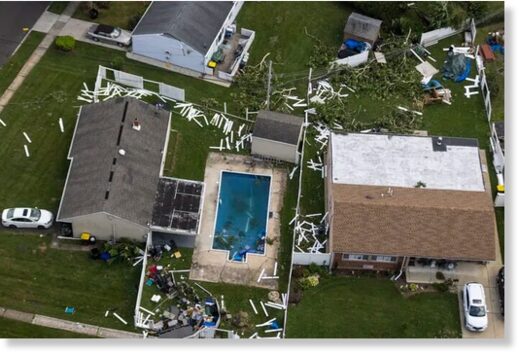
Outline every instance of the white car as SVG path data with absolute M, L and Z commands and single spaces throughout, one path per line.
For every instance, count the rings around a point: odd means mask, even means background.
M 487 328 L 488 324 L 487 308 L 485 298 L 484 288 L 481 284 L 472 282 L 464 285 L 463 292 L 463 304 L 465 319 L 465 326 L 469 331 L 482 332 Z
M 46 229 L 51 227 L 53 222 L 54 217 L 52 213 L 46 210 L 34 208 L 9 208 L 2 211 L 1 221 L 3 226 L 11 228 L 31 228 Z
M 100 24 L 92 26 L 88 32 L 88 34 L 94 42 L 104 41 L 112 43 L 117 45 L 121 47 L 126 47 L 131 45 L 131 33 L 120 28 L 107 25 Z

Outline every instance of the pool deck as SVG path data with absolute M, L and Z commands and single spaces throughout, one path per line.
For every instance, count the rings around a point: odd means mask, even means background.
M 258 283 L 257 281 L 262 269 L 265 269 L 265 275 L 272 276 L 278 253 L 280 234 L 280 224 L 279 215 L 282 208 L 283 198 L 286 187 L 287 172 L 283 169 L 275 168 L 269 162 L 261 162 L 254 160 L 254 164 L 249 164 L 253 160 L 247 156 L 217 153 L 210 153 L 207 160 L 204 180 L 205 186 L 200 232 L 195 241 L 192 266 L 189 278 L 193 280 L 238 284 L 273 289 L 277 289 L 277 279 L 265 279 Z M 269 212 L 273 212 L 273 217 L 269 219 L 267 237 L 274 240 L 272 245 L 267 243 L 265 255 L 248 254 L 246 263 L 229 261 L 228 251 L 212 250 L 214 227 L 218 194 L 218 187 L 221 170 L 229 171 L 268 175 L 272 176 L 270 192 L 270 205 Z

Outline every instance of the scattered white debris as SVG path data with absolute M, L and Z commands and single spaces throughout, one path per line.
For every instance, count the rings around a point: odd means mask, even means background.
M 1 119 L 0 120 L 0 124 L 1 124 L 5 127 L 7 127 L 6 123 Z
M 26 157 L 30 157 L 29 150 L 28 151 L 28 146 L 26 145 L 24 145 L 24 148 Z
M 253 310 L 256 315 L 258 314 L 258 312 L 252 300 L 250 299 L 249 298 L 249 302 Z
M 113 312 L 112 314 L 124 324 L 127 325 L 128 323 L 127 321 L 122 318 L 122 317 L 117 314 L 118 313 Z
M 64 125 L 63 120 L 60 116 L 59 120 L 58 120 L 61 132 L 64 133 Z

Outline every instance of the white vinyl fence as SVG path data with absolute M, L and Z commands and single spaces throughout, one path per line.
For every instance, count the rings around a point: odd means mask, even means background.
M 139 89 L 144 89 L 144 83 L 149 83 L 158 86 L 158 94 L 180 101 L 185 101 L 185 93 L 184 89 L 179 88 L 160 82 L 145 79 L 141 76 L 102 66 L 99 66 L 95 86 L 95 91 L 98 91 L 102 84 L 102 80 L 112 80 L 108 78 L 109 74 L 113 75 L 113 81 L 125 86 L 133 87 Z
M 365 51 L 363 52 L 355 55 L 340 59 L 335 60 L 333 63 L 335 65 L 348 65 L 352 67 L 355 67 L 362 64 L 366 63 L 368 60 L 369 55 L 369 51 Z
M 420 43 L 422 46 L 427 47 L 435 44 L 439 41 L 446 38 L 459 33 L 459 31 L 451 27 L 446 27 L 422 33 Z
M 309 253 L 293 252 L 293 257 L 292 262 L 296 265 L 309 265 L 313 263 L 320 265 L 329 266 L 331 261 L 331 253 Z
M 492 112 L 492 107 L 491 103 L 490 92 L 487 81 L 483 59 L 479 52 L 479 45 L 476 49 L 476 66 L 480 81 L 480 85 L 481 91 L 483 97 L 487 118 L 489 123 L 491 122 Z

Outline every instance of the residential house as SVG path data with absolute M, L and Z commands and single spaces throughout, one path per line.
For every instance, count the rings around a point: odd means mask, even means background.
M 435 265 L 462 261 L 483 262 L 496 260 L 496 226 L 485 156 L 479 149 L 477 139 L 370 134 L 347 134 L 331 133 L 327 159 L 326 200 L 329 222 L 329 251 L 332 255 L 331 266 L 337 270 L 364 270 L 395 271 L 420 262 Z
M 68 156 L 70 165 L 57 216 L 59 222 L 71 223 L 74 237 L 78 237 L 83 233 L 89 233 L 102 240 L 125 238 L 141 241 L 151 230 L 180 235 L 190 235 L 193 243 L 197 232 L 203 186 L 202 183 L 169 178 L 162 176 L 170 128 L 171 114 L 167 111 L 133 98 L 115 98 L 102 102 L 81 106 Z
M 234 22 L 244 2 L 239 1 L 158 1 L 151 4 L 137 25 L 132 34 L 132 49 L 128 56 L 134 59 L 192 76 L 199 77 L 213 76 L 231 80 L 230 74 L 234 75 L 252 42 L 253 31 L 243 30 L 237 33 Z M 218 72 L 224 73 L 219 77 Z M 211 63 L 216 56 L 215 62 Z

